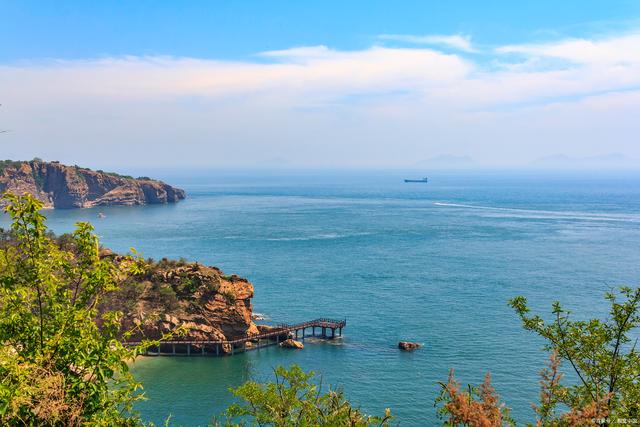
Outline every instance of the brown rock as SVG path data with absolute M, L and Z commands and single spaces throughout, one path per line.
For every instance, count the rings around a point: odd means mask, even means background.
M 416 343 L 414 342 L 400 341 L 398 344 L 398 348 L 405 351 L 412 351 L 417 349 L 421 347 L 421 344 Z
M 293 339 L 288 339 L 278 344 L 281 346 L 280 347 L 292 349 L 303 349 L 304 347 L 303 343 L 300 342 Z
M 163 262 L 150 264 L 142 277 L 110 295 L 100 308 L 124 311 L 122 331 L 135 330 L 129 340 L 137 341 L 143 338 L 157 339 L 181 327 L 186 333 L 176 338 L 187 340 L 227 341 L 248 336 L 256 335 L 261 331 L 252 321 L 252 309 L 253 285 L 245 279 L 235 279 L 232 283 L 219 269 L 195 263 L 182 264 L 165 260 Z M 221 347 L 224 353 L 232 352 L 229 344 Z M 234 294 L 234 298 L 223 295 Z
M 274 331 L 278 329 L 277 327 L 266 325 L 256 325 L 257 329 L 258 329 L 258 333 L 262 334 L 263 333 L 269 333 Z M 279 335 L 278 339 L 283 341 L 286 340 L 290 338 L 288 333 L 287 332 L 283 332 Z

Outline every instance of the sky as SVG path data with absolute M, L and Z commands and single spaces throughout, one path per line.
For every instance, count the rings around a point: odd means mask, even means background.
M 91 167 L 130 170 L 135 167 L 251 168 L 640 168 L 640 1 L 424 1 L 141 1 L 0 1 L 0 131 L 1 158 L 20 159 L 40 158 Z

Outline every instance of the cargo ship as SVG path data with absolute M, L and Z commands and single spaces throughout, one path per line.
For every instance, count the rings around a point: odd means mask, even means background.
M 421 179 L 405 179 L 404 182 L 407 183 L 427 183 L 429 178 L 425 177 Z

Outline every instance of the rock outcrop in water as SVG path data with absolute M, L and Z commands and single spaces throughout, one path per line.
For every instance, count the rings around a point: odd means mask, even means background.
M 279 344 L 281 348 L 296 349 L 303 349 L 304 347 L 303 343 L 300 342 L 290 338 L 284 341 Z
M 404 341 L 400 341 L 398 344 L 398 348 L 405 351 L 412 351 L 420 348 L 422 344 L 417 343 Z
M 133 335 L 128 340 L 136 341 L 145 338 L 156 339 L 179 328 L 183 328 L 185 334 L 179 339 L 196 340 L 229 340 L 259 333 L 259 329 L 252 320 L 252 308 L 251 299 L 254 293 L 253 285 L 248 281 L 235 275 L 227 276 L 219 269 L 195 263 L 164 260 L 157 262 L 148 262 L 144 272 L 126 284 L 103 303 L 102 308 L 123 311 L 122 327 L 123 331 L 134 330 Z M 103 251 L 101 255 L 105 257 L 111 257 L 117 262 L 119 257 L 110 251 Z M 222 350 L 226 352 L 232 351 L 229 347 Z
M 0 162 L 0 193 L 7 191 L 17 194 L 29 193 L 42 201 L 47 208 L 81 208 L 110 205 L 132 205 L 174 203 L 185 198 L 185 192 L 162 182 L 145 177 L 136 178 L 82 168 L 77 166 L 68 166 L 55 162 L 34 161 L 8 161 Z

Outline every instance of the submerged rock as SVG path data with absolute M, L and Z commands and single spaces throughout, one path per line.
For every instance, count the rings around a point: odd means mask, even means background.
M 405 341 L 400 341 L 398 344 L 398 348 L 405 351 L 412 351 L 420 348 L 422 345 L 418 343 Z
M 278 344 L 281 346 L 279 347 L 294 349 L 303 349 L 304 347 L 303 343 L 300 342 L 293 339 L 288 339 Z

